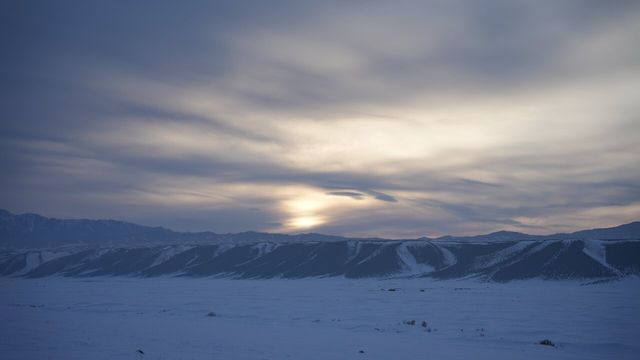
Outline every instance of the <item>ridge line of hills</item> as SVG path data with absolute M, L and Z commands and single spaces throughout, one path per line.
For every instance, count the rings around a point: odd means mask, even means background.
M 75 245 L 101 246 L 124 245 L 132 246 L 154 244 L 205 243 L 231 242 L 238 243 L 258 241 L 293 242 L 358 240 L 363 241 L 389 241 L 484 242 L 550 240 L 590 239 L 607 240 L 640 240 L 640 221 L 634 222 L 613 227 L 577 231 L 572 233 L 560 233 L 548 235 L 532 235 L 518 232 L 500 231 L 482 235 L 468 236 L 444 236 L 436 238 L 423 237 L 415 239 L 356 238 L 314 233 L 290 234 L 282 234 L 251 231 L 221 234 L 208 231 L 200 232 L 180 232 L 161 227 L 153 227 L 115 220 L 59 219 L 45 217 L 37 214 L 16 214 L 0 209 L 0 247 L 13 248 L 33 248 Z
M 0 276 L 29 277 L 67 276 L 72 277 L 115 276 L 144 277 L 171 276 L 245 278 L 376 277 L 427 277 L 439 279 L 478 278 L 490 281 L 507 281 L 533 278 L 550 279 L 594 279 L 602 281 L 640 275 L 640 223 L 636 222 L 611 228 L 578 231 L 573 233 L 537 236 L 510 232 L 503 232 L 467 237 L 445 237 L 434 239 L 387 240 L 376 238 L 363 239 L 315 234 L 290 235 L 249 232 L 234 234 L 186 233 L 110 220 L 56 220 L 33 214 L 16 215 L 0 210 Z

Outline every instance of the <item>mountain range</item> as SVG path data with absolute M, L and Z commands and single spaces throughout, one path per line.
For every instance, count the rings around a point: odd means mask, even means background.
M 0 247 L 9 248 L 50 248 L 73 245 L 96 246 L 168 244 L 202 243 L 268 241 L 288 242 L 305 241 L 373 240 L 387 240 L 379 238 L 352 238 L 312 233 L 290 235 L 250 231 L 238 233 L 221 234 L 212 232 L 178 232 L 161 227 L 150 227 L 127 222 L 113 220 L 61 219 L 50 218 L 35 214 L 16 214 L 0 209 Z M 444 236 L 437 238 L 424 237 L 410 240 L 477 242 L 532 240 L 562 240 L 579 239 L 624 240 L 640 239 L 640 221 L 609 228 L 585 230 L 569 233 L 560 233 L 549 235 L 533 235 L 516 232 L 501 231 L 483 235 L 469 236 Z
M 316 234 L 302 234 L 294 235 L 247 232 L 232 234 L 218 234 L 210 232 L 187 233 L 111 220 L 66 220 L 52 219 L 33 214 L 16 215 L 6 211 L 0 211 L 0 275 L 29 277 L 60 276 L 84 277 L 89 276 L 172 276 L 254 278 L 291 278 L 343 276 L 351 278 L 370 277 L 428 277 L 442 279 L 474 277 L 492 281 L 506 281 L 531 278 L 554 279 L 605 279 L 640 274 L 640 221 L 611 228 L 587 230 L 567 234 L 533 235 L 505 231 L 475 236 L 391 240 L 372 238 L 353 238 Z

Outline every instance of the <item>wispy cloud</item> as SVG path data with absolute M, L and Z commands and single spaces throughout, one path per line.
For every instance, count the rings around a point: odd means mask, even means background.
M 640 203 L 639 136 L 640 51 L 633 36 L 640 31 L 640 6 L 626 1 L 506 2 L 502 1 L 366 2 L 288 3 L 220 3 L 153 6 L 122 3 L 80 5 L 58 2 L 54 9 L 26 4 L 12 5 L 13 20 L 2 21 L 11 51 L 2 61 L 2 93 L 7 104 L 2 109 L 1 165 L 8 170 L 0 180 L 1 205 L 15 211 L 36 211 L 59 216 L 114 217 L 189 230 L 239 231 L 247 229 L 278 231 L 316 231 L 352 235 L 401 237 L 487 232 L 500 229 L 546 232 L 610 225 L 638 219 Z M 26 26 L 38 18 L 39 28 Z

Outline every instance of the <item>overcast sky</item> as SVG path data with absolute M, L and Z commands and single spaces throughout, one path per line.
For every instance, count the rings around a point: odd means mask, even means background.
M 640 219 L 640 1 L 632 1 L 230 1 L 127 1 L 3 1 L 0 10 L 1 58 L 0 207 L 13 212 L 34 212 L 55 217 L 112 218 L 182 230 L 312 232 L 358 236 L 410 237 L 485 233 L 504 229 L 538 234 L 615 225 Z

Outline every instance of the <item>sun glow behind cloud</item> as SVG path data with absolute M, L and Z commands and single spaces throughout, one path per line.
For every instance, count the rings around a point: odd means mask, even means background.
M 282 231 L 289 232 L 304 231 L 312 229 L 335 220 L 341 216 L 341 214 L 364 209 L 375 206 L 375 200 L 356 196 L 361 193 L 351 192 L 344 192 L 336 191 L 328 193 L 322 189 L 291 186 L 292 187 L 284 187 L 285 191 L 288 195 L 282 195 L 287 199 L 281 202 L 280 208 L 286 218 L 282 225 L 271 230 Z
M 285 226 L 291 231 L 304 230 L 312 228 L 322 224 L 326 222 L 322 217 L 316 216 L 302 216 L 300 217 L 295 217 L 285 222 Z

